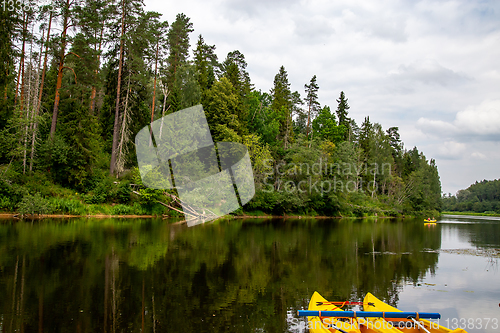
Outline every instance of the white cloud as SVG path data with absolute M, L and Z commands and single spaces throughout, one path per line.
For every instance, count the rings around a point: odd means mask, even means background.
M 444 159 L 451 159 L 453 160 L 462 159 L 464 155 L 464 153 L 466 149 L 466 145 L 463 143 L 461 143 L 453 141 L 447 141 L 440 145 L 439 145 L 437 157 Z
M 388 75 L 399 83 L 404 82 L 411 84 L 420 83 L 430 85 L 439 85 L 444 87 L 457 85 L 458 84 L 464 83 L 470 80 L 466 74 L 456 72 L 439 64 L 435 59 L 425 59 L 416 61 L 408 65 L 400 65 L 398 69 L 390 72 Z
M 327 42 L 330 36 L 335 32 L 328 19 L 322 16 L 318 16 L 300 15 L 294 19 L 295 28 L 294 32 L 307 43 Z
M 474 138 L 479 140 L 494 141 L 500 141 L 500 100 L 486 100 L 476 106 L 469 106 L 464 110 L 457 113 L 454 121 L 450 122 L 439 120 L 434 120 L 426 118 L 420 118 L 417 122 L 417 126 L 424 132 L 435 136 L 446 137 L 452 137 L 466 139 Z
M 473 152 L 471 155 L 473 158 L 482 160 L 486 160 L 489 158 L 486 155 L 480 152 Z
M 500 99 L 498 100 L 486 100 L 477 106 L 468 107 L 466 110 L 458 112 L 456 117 L 455 124 L 457 127 L 479 135 L 500 135 Z
M 446 137 L 451 136 L 457 132 L 457 128 L 454 124 L 440 120 L 435 120 L 424 118 L 420 118 L 417 122 L 417 127 L 423 132 L 435 136 L 442 137 Z

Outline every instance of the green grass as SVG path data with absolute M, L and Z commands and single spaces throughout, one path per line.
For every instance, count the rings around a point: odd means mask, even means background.
M 500 215 L 499 213 L 491 212 L 477 213 L 479 212 L 460 212 L 448 211 L 444 211 L 440 214 L 457 215 L 478 216 L 491 216 L 500 217 Z

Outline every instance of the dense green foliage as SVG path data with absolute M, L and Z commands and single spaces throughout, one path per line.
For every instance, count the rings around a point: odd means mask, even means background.
M 491 214 L 500 214 L 500 179 L 491 181 L 485 180 L 473 184 L 466 189 L 458 191 L 456 195 L 451 195 L 451 193 L 443 196 L 443 210 L 449 211 L 482 213 Z
M 207 45 L 200 34 L 193 49 L 189 38 L 195 26 L 185 14 L 178 14 L 170 25 L 157 12 L 146 12 L 142 1 L 123 0 L 119 1 L 88 0 L 84 1 L 53 0 L 41 7 L 34 0 L 30 6 L 1 12 L 0 129 L 0 210 L 86 214 L 99 212 L 166 213 L 168 209 L 158 204 L 157 200 L 168 202 L 168 196 L 145 190 L 137 176 L 134 137 L 140 129 L 162 116 L 201 103 L 215 141 L 233 141 L 249 145 L 256 187 L 256 196 L 243 210 L 277 214 L 296 214 L 362 216 L 378 214 L 395 215 L 440 210 L 440 180 L 434 160 L 429 160 L 416 148 L 405 150 L 396 127 L 385 130 L 367 116 L 360 128 L 349 115 L 350 106 L 343 90 L 334 106 L 322 105 L 318 97 L 321 78 L 313 73 L 303 92 L 292 91 L 286 69 L 282 65 L 274 77 L 274 87 L 267 93 L 256 89 L 252 84 L 244 54 L 237 50 L 228 53 L 223 62 L 218 62 L 215 45 Z M 42 208 L 31 208 L 25 203 L 35 199 Z M 141 198 L 132 193 L 133 187 L 147 198 Z

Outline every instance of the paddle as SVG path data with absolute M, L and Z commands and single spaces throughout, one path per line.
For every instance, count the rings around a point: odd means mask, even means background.
M 421 328 L 427 333 L 430 333 L 430 331 L 425 328 L 425 326 L 418 321 L 412 316 L 409 316 L 408 319 L 410 319 L 417 325 Z
M 380 312 L 358 311 L 329 311 L 307 310 L 298 310 L 298 316 L 307 316 L 330 317 L 339 317 L 354 318 L 358 317 L 363 318 L 370 317 L 393 318 L 403 318 L 414 317 L 426 319 L 440 319 L 441 317 L 439 313 L 419 312 Z
M 348 333 L 348 332 L 344 330 L 333 324 L 329 324 L 330 327 L 335 329 L 343 333 Z
M 337 302 L 330 302 L 326 301 L 328 302 L 316 302 L 316 306 L 325 305 L 340 305 L 340 307 L 342 307 L 346 305 L 362 305 L 367 304 L 370 306 L 375 306 L 374 303 L 370 302 L 366 303 L 362 302 L 353 302 L 349 301 Z

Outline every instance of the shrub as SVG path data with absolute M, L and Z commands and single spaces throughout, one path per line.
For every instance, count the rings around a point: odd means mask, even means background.
M 78 200 L 73 199 L 59 198 L 55 197 L 50 200 L 53 208 L 54 212 L 65 213 L 76 215 L 87 215 L 87 207 L 83 203 Z
M 134 207 L 133 207 L 120 204 L 118 205 L 116 205 L 112 207 L 111 214 L 114 215 L 133 215 L 134 213 Z
M 39 192 L 34 195 L 28 195 L 24 196 L 20 203 L 19 202 L 18 209 L 19 213 L 24 215 L 29 214 L 33 215 L 36 214 L 47 214 L 52 212 L 53 208 L 49 201 L 42 197 Z

